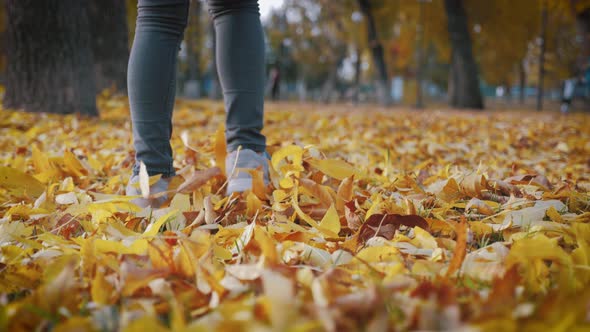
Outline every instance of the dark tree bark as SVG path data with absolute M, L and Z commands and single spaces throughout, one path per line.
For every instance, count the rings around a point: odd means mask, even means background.
M 519 95 L 519 101 L 521 105 L 524 105 L 525 101 L 526 93 L 526 72 L 524 64 L 524 60 L 520 62 L 519 67 L 519 84 L 520 88 Z
M 6 68 L 6 23 L 7 19 L 5 6 L 0 2 L 0 24 L 1 22 L 0 31 L 0 84 L 4 84 Z
M 424 48 L 424 1 L 420 1 L 419 6 L 419 23 L 417 26 L 417 51 L 416 58 L 417 62 L 416 75 L 416 103 L 415 107 L 418 109 L 424 108 L 423 95 L 423 86 Z
M 187 28 L 185 32 L 184 40 L 184 44 L 186 52 L 186 65 L 181 74 L 183 87 L 182 91 L 185 97 L 194 98 L 200 98 L 203 92 L 201 78 L 202 80 L 202 74 L 200 68 L 201 51 L 203 47 L 202 39 L 203 33 L 201 26 L 201 12 L 202 6 L 200 1 L 192 0 L 190 6 L 189 19 Z
M 578 34 L 581 39 L 581 51 L 580 67 L 588 65 L 588 57 L 590 57 L 590 7 L 582 9 L 578 8 L 580 0 L 570 0 L 571 5 L 573 13 L 576 19 L 576 26 Z
M 346 56 L 344 44 L 342 47 L 338 47 L 335 51 L 339 55 L 334 64 L 329 72 L 328 76 L 322 87 L 321 92 L 321 96 L 320 98 L 322 102 L 327 103 L 331 102 L 338 82 L 338 70 L 341 66 Z
M 92 49 L 94 56 L 95 66 L 94 64 L 96 84 L 98 91 L 113 87 L 119 92 L 126 93 L 126 74 L 129 52 L 128 29 L 127 25 L 126 2 L 121 0 L 90 0 L 89 15 L 91 33 Z
M 574 14 L 576 18 L 576 25 L 578 34 L 581 40 L 581 53 L 577 61 L 577 69 L 579 75 L 583 75 L 590 65 L 590 7 L 582 9 L 576 8 L 578 0 L 572 0 L 571 3 Z M 590 110 L 590 98 L 586 98 L 584 101 L 584 109 Z M 586 84 L 590 84 L 588 81 Z
M 212 43 L 211 56 L 211 64 L 209 69 L 211 77 L 211 88 L 209 92 L 209 98 L 216 100 L 221 98 L 222 94 L 221 87 L 218 75 L 216 61 L 216 37 L 215 30 L 213 24 L 209 24 L 209 32 Z
M 541 19 L 541 24 L 540 41 L 541 41 L 539 57 L 539 77 L 538 82 L 537 101 L 537 105 L 536 107 L 537 111 L 541 111 L 543 109 L 544 87 L 545 65 L 546 41 L 547 24 L 548 18 L 548 13 L 547 6 L 545 1 L 543 1 Z
M 202 32 L 200 28 L 201 1 L 192 1 L 190 8 L 189 25 L 186 34 L 185 41 L 188 53 L 188 76 L 190 80 L 199 80 L 201 75 L 200 68 L 200 51 L 202 47 L 201 38 Z
M 5 0 L 8 17 L 7 36 L 7 59 L 6 90 L 4 101 L 4 108 L 22 109 L 32 112 L 71 113 L 79 113 L 91 116 L 98 116 L 95 100 L 95 88 L 90 30 L 87 9 L 89 0 Z
M 378 76 L 377 85 L 377 93 L 380 104 L 386 106 L 390 104 L 390 99 L 388 85 L 389 79 L 386 66 L 383 47 L 378 37 L 375 21 L 372 10 L 370 0 L 357 0 L 361 11 L 366 20 L 367 28 L 368 45 L 371 51 Z
M 362 52 L 361 48 L 360 48 L 357 43 L 356 50 L 356 59 L 354 67 L 355 67 L 354 88 L 353 100 L 354 104 L 358 104 L 359 103 L 360 91 L 361 87 L 360 86 L 361 72 L 362 56 Z
M 478 69 L 473 55 L 471 39 L 468 26 L 468 19 L 463 4 L 463 0 L 445 0 L 445 6 L 448 22 L 448 29 L 452 48 L 450 82 L 449 94 L 451 106 L 461 108 L 484 109 L 483 100 L 479 85 L 479 78 Z

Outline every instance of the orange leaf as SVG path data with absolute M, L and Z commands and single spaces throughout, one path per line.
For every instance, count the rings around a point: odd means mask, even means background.
M 456 225 L 455 230 L 457 234 L 456 244 L 453 256 L 446 273 L 447 278 L 457 271 L 461 266 L 466 255 L 467 237 L 467 223 L 463 217 L 462 221 Z

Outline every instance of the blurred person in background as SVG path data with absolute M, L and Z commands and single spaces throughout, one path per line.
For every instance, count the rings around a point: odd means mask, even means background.
M 575 88 L 577 83 L 577 79 L 575 78 L 570 78 L 565 80 L 564 79 L 562 90 L 562 100 L 561 107 L 560 109 L 562 113 L 568 113 L 571 106 L 572 100 L 574 96 Z

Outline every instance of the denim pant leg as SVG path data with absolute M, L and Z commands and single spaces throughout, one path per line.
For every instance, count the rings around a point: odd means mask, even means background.
M 208 0 L 209 12 L 213 18 L 216 36 L 216 58 L 217 68 L 223 93 L 226 112 L 226 136 L 228 151 L 234 151 L 240 146 L 245 149 L 251 149 L 258 152 L 266 151 L 266 138 L 262 135 L 265 74 L 265 54 L 264 37 L 259 15 L 258 0 Z
M 140 160 L 146 165 L 149 175 L 161 174 L 165 177 L 174 175 L 172 151 L 170 144 L 170 140 L 172 132 L 172 114 L 175 97 L 175 82 L 177 55 L 187 22 L 189 0 L 139 0 L 135 35 L 128 66 L 128 89 L 133 131 L 133 138 L 136 155 L 136 164 L 134 168 L 134 174 L 138 173 Z

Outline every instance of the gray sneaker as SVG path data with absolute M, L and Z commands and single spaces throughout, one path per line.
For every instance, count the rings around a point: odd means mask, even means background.
M 169 195 L 164 195 L 159 197 L 151 198 L 145 198 L 141 197 L 131 200 L 131 202 L 143 208 L 150 206 L 153 208 L 159 208 L 163 203 L 167 201 Z M 137 184 L 139 181 L 139 175 L 133 175 L 130 179 L 126 187 L 126 196 L 141 196 L 142 194 Z M 150 187 L 150 196 L 169 190 L 168 189 L 171 178 L 161 178 L 155 183 Z
M 264 184 L 268 186 L 269 180 L 269 175 L 268 154 L 265 152 L 261 154 L 249 149 L 243 149 L 234 151 L 228 154 L 225 161 L 226 171 L 226 175 L 228 179 L 227 191 L 227 195 L 230 195 L 235 192 L 242 192 L 252 189 L 252 178 L 250 174 L 242 169 L 257 169 L 262 167 Z

